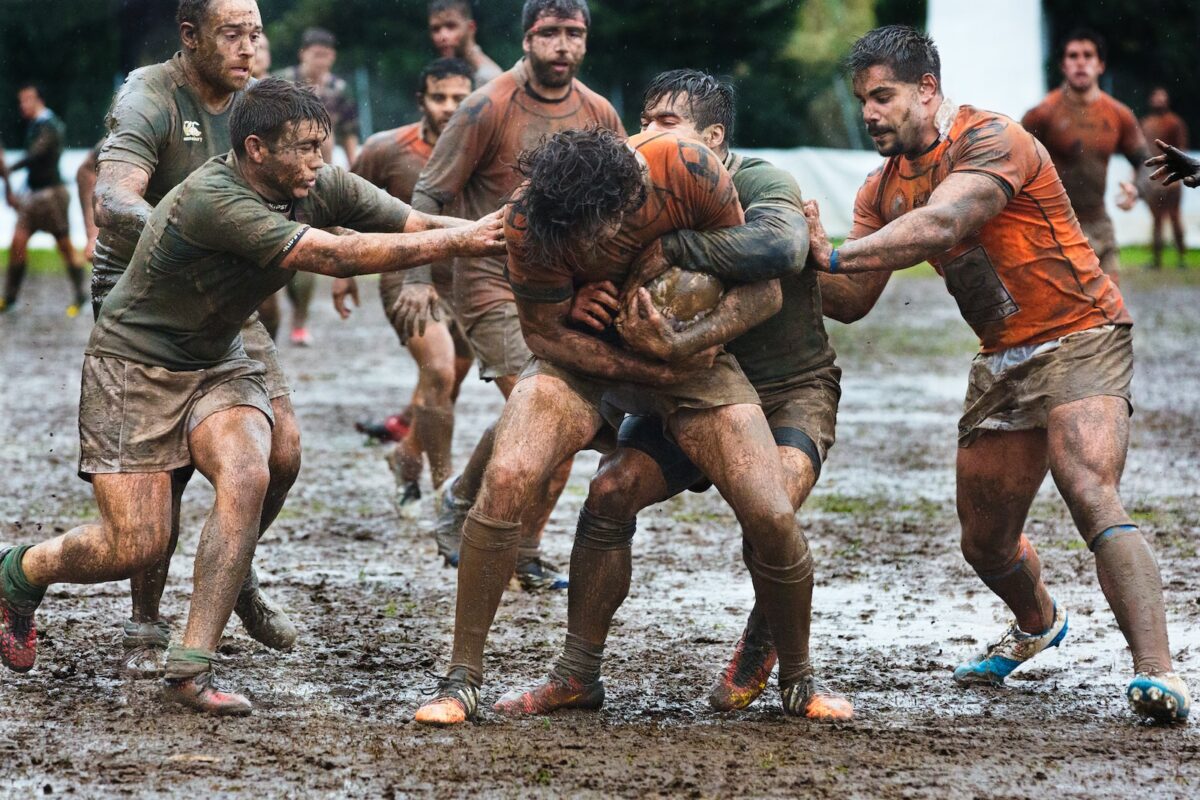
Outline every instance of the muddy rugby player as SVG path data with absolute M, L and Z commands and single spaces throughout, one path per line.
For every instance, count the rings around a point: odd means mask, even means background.
M 1130 109 L 1100 89 L 1098 81 L 1105 70 L 1106 44 L 1103 38 L 1093 31 L 1082 29 L 1069 33 L 1062 45 L 1060 65 L 1065 84 L 1050 92 L 1040 104 L 1026 113 L 1021 122 L 1022 126 L 1041 141 L 1052 159 L 1083 233 L 1100 261 L 1101 269 L 1116 282 L 1119 278 L 1119 251 L 1112 223 L 1104 204 L 1108 168 L 1111 157 L 1118 152 L 1126 156 L 1135 170 L 1134 179 L 1121 182 L 1118 207 L 1127 212 L 1133 207 L 1141 193 L 1137 185 L 1136 172 L 1149 155 L 1145 140 L 1135 117 Z
M 387 272 L 447 257 L 493 255 L 504 251 L 502 224 L 498 212 L 476 223 L 422 214 L 364 180 L 322 161 L 322 144 L 332 125 L 317 96 L 287 81 L 269 77 L 236 100 L 230 122 L 233 151 L 209 161 L 169 193 L 151 215 L 130 265 L 106 300 L 86 350 L 80 409 L 81 475 L 92 482 L 102 520 L 41 544 L 4 549 L 0 563 L 0 658 L 11 670 L 28 671 L 36 659 L 35 610 L 50 584 L 116 581 L 139 573 L 159 560 L 171 537 L 172 471 L 190 464 L 215 486 L 215 501 L 197 547 L 192 600 L 181 645 L 170 648 L 165 673 L 164 697 L 215 714 L 247 714 L 251 707 L 246 697 L 217 688 L 211 671 L 214 652 L 250 567 L 270 480 L 269 457 L 273 416 L 262 364 L 247 357 L 239 333 L 244 320 L 298 269 L 336 277 Z
M 448 208 L 463 216 L 477 217 L 500 208 L 521 180 L 513 167 L 520 153 L 554 132 L 598 125 L 625 134 L 613 105 L 575 79 L 585 56 L 591 16 L 586 0 L 526 0 L 522 13 L 524 58 L 506 73 L 479 89 L 462 106 L 444 130 L 413 193 L 413 207 L 431 214 Z M 521 330 L 515 298 L 505 276 L 505 258 L 456 261 L 452 307 L 478 359 L 480 378 L 494 382 L 507 399 L 530 355 Z M 571 463 L 570 453 L 552 474 L 544 491 L 529 499 L 523 518 L 525 532 L 517 575 L 525 589 L 564 588 L 567 582 L 540 554 L 542 530 L 567 479 Z M 477 495 L 494 443 L 494 425 L 483 434 L 462 474 L 444 491 L 435 532 L 439 552 L 448 564 L 456 564 L 463 521 Z M 421 321 L 439 308 L 440 300 L 429 268 L 406 273 L 398 314 L 408 335 L 419 332 Z M 436 439 L 438 431 L 418 430 L 418 436 Z
M 729 291 L 711 315 L 679 332 L 642 298 L 642 313 L 628 315 L 620 333 L 632 349 L 668 360 L 689 356 L 713 344 L 726 344 L 758 393 L 777 448 L 792 509 L 798 510 L 813 488 L 834 437 L 841 374 L 824 328 L 818 272 L 806 268 L 808 233 L 799 186 L 789 174 L 760 159 L 744 157 L 728 149 L 736 118 L 733 86 L 696 70 L 678 70 L 660 74 L 645 90 L 642 114 L 643 132 L 667 131 L 712 148 L 731 175 L 746 216 L 745 226 L 709 231 L 675 231 L 660 237 L 640 259 L 630 286 L 639 286 L 671 265 L 716 276 L 728 285 L 774 292 L 777 279 L 781 298 Z M 621 423 L 617 450 L 603 457 L 580 515 L 571 561 L 568 630 L 563 651 L 546 681 L 533 690 L 505 695 L 495 709 L 510 714 L 546 713 L 559 708 L 599 708 L 604 698 L 600 661 L 613 617 L 628 593 L 631 576 L 631 543 L 638 511 L 691 488 L 708 487 L 701 471 L 665 433 L 660 417 L 632 414 Z M 721 711 L 745 708 L 763 692 L 776 659 L 764 611 L 756 605 L 730 663 L 712 687 L 709 704 Z M 619 290 L 612 282 L 583 286 L 576 294 L 571 316 L 575 321 L 603 332 L 619 312 Z M 809 672 L 809 688 L 797 697 L 807 717 L 840 720 L 853 716 L 850 702 L 818 687 Z M 730 334 L 764 312 L 770 318 L 729 342 Z M 864 275 L 876 294 L 882 290 L 887 274 Z M 827 305 L 825 311 L 847 322 L 854 318 Z M 824 276 L 848 284 L 844 276 Z
M 1177 266 L 1183 268 L 1186 254 L 1185 231 L 1181 211 L 1182 187 L 1174 184 L 1162 185 L 1147 181 L 1145 199 L 1153 217 L 1152 240 L 1152 268 L 1160 268 L 1162 264 L 1164 223 L 1170 223 L 1177 254 Z M 1148 102 L 1149 112 L 1140 122 L 1144 137 L 1150 141 L 1161 142 L 1181 150 L 1188 149 L 1188 129 L 1186 123 L 1171 110 L 1169 92 L 1162 86 L 1152 89 Z
M 871 31 L 854 44 L 848 62 L 868 132 L 886 162 L 868 177 L 856 199 L 852 232 L 844 246 L 832 249 L 810 200 L 811 254 L 820 268 L 833 273 L 889 272 L 929 261 L 942 274 L 964 317 L 981 339 L 981 352 L 973 361 L 959 434 L 957 497 L 964 556 L 987 586 L 1004 601 L 1017 618 L 994 645 L 954 671 L 955 680 L 964 685 L 1001 683 L 1015 668 L 1066 637 L 1067 610 L 1054 601 L 1043 582 L 1038 554 L 1023 532 L 1028 509 L 1049 470 L 1095 560 L 1100 585 L 1131 650 L 1135 674 L 1125 690 L 1135 714 L 1161 721 L 1183 720 L 1190 703 L 1185 682 L 1172 671 L 1161 581 L 1153 552 L 1121 504 L 1118 488 L 1127 453 L 1133 365 L 1132 321 L 1120 293 L 1084 237 L 1045 146 L 1009 118 L 969 106 L 954 106 L 942 96 L 939 58 L 933 40 L 908 27 L 890 26 Z
M 152 211 L 173 188 L 208 160 L 231 149 L 229 122 L 233 102 L 247 86 L 262 25 L 256 0 L 180 0 L 177 13 L 182 48 L 170 61 L 133 71 L 116 95 L 107 118 L 108 133 L 96 157 L 98 168 L 94 190 L 95 219 L 100 231 L 95 248 L 92 287 L 93 314 L 98 317 L 104 300 L 126 270 Z M 133 675 L 161 675 L 170 629 L 160 616 L 160 604 L 178 534 L 181 496 L 194 471 L 184 466 L 173 477 L 172 537 L 157 562 L 131 580 L 132 614 L 124 626 L 125 669 Z M 281 509 L 300 469 L 300 434 L 287 383 L 271 338 L 261 323 L 251 317 L 241 335 L 248 357 L 264 365 L 274 420 L 270 458 L 271 481 L 267 491 L 261 528 L 265 532 Z M 293 646 L 297 631 L 287 616 L 260 591 L 256 572 L 251 569 L 235 608 L 249 635 L 270 648 L 286 651 Z
M 465 61 L 472 69 L 472 77 L 476 86 L 482 86 L 500 76 L 503 72 L 499 65 L 484 52 L 476 40 L 477 27 L 470 0 L 432 0 L 428 6 L 428 27 L 432 46 L 442 58 L 456 58 Z
M 434 284 L 443 303 L 440 318 L 430 319 L 421 332 L 408 337 L 395 308 L 404 283 L 401 272 L 382 275 L 379 288 L 385 314 L 418 366 L 418 378 L 409 412 L 417 425 L 390 452 L 388 460 L 397 477 L 397 504 L 402 511 L 413 507 L 421 497 L 419 483 L 424 457 L 428 453 L 432 483 L 437 490 L 450 475 L 455 398 L 473 362 L 472 349 L 447 303 L 451 296 L 452 264 L 445 262 L 433 265 Z M 418 76 L 416 99 L 422 115 L 418 122 L 372 135 L 365 143 L 351 171 L 410 204 L 415 185 L 447 123 L 464 100 L 471 94 L 473 69 L 466 62 L 455 58 L 443 58 L 427 64 Z M 350 315 L 350 302 L 358 302 L 357 286 L 352 278 L 334 281 L 333 297 L 336 310 L 343 319 Z

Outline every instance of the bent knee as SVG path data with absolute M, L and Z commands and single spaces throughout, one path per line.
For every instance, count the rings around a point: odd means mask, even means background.
M 631 519 L 644 507 L 639 496 L 642 483 L 633 471 L 621 468 L 621 462 L 617 461 L 603 466 L 591 480 L 585 506 L 593 512 L 612 519 Z

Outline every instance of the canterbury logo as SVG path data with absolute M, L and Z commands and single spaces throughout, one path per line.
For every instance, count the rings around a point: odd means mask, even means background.
M 193 141 L 197 142 L 202 141 L 202 133 L 198 122 L 194 121 L 184 121 L 183 124 L 184 141 Z

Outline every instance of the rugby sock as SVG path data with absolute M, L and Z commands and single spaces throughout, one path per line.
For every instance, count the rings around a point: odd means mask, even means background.
M 1138 528 L 1133 525 L 1119 525 L 1104 530 L 1089 544 L 1095 556 L 1097 573 L 1102 590 L 1132 651 L 1135 673 L 1158 674 L 1169 671 L 1171 667 L 1161 578 L 1154 554 Z
M 474 686 L 479 686 L 482 681 L 483 651 L 488 633 L 504 591 L 515 569 L 521 533 L 521 523 L 491 519 L 472 508 L 463 527 L 458 574 L 454 643 L 450 669 L 463 668 Z
M 34 545 L 23 545 L 12 548 L 0 566 L 0 578 L 3 582 L 4 592 L 10 603 L 19 611 L 26 613 L 36 608 L 41 603 L 47 588 L 37 586 L 28 581 L 21 563 L 24 555 Z
M 570 563 L 570 590 L 568 596 L 568 630 L 584 641 L 595 644 L 602 648 L 608 634 L 612 619 L 628 594 L 631 574 L 631 542 L 636 530 L 636 519 L 624 521 L 613 519 L 591 512 L 585 506 L 580 512 Z
M 599 680 L 604 649 L 604 645 L 593 645 L 575 634 L 567 633 L 563 650 L 552 670 L 554 675 L 564 680 L 574 677 L 582 683 L 589 684 Z
M 214 654 L 209 651 L 197 648 L 189 648 L 177 645 L 171 645 L 168 651 L 164 674 L 164 678 L 168 680 L 185 680 L 207 672 L 211 671 Z
M 997 569 L 974 568 L 981 579 L 1014 613 L 1018 626 L 1022 632 L 1036 635 L 1044 632 L 1053 624 L 1054 610 L 1053 601 L 1041 580 L 1040 560 L 1035 548 L 1022 533 L 1015 554 Z
M 81 306 L 86 302 L 87 298 L 83 288 L 85 273 L 83 267 L 69 264 L 67 266 L 68 275 L 73 291 L 73 297 L 76 304 Z
M 780 687 L 787 687 L 812 675 L 809 653 L 813 581 L 813 563 L 811 553 L 806 544 L 797 562 L 780 566 L 766 564 L 757 557 L 748 544 L 744 544 L 743 557 L 751 575 L 757 602 L 765 613 L 776 648 L 779 667 L 778 680 Z
M 16 302 L 26 274 L 27 267 L 25 262 L 11 262 L 8 266 L 6 277 L 4 297 L 7 305 L 11 306 Z
M 454 413 L 452 404 L 441 406 L 418 406 L 413 408 L 413 429 L 420 441 L 428 458 L 433 485 L 436 489 L 449 477 L 451 470 L 451 448 L 454 426 Z

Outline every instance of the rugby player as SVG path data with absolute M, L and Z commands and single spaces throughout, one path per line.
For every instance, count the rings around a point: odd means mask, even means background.
M 1190 701 L 1184 681 L 1172 671 L 1160 574 L 1152 550 L 1122 504 L 1118 489 L 1128 446 L 1133 358 L 1131 319 L 1120 292 L 1085 239 L 1045 146 L 1013 121 L 996 113 L 948 103 L 942 94 L 939 57 L 932 39 L 904 25 L 872 30 L 856 42 L 847 60 L 868 132 L 886 162 L 869 176 L 857 196 L 850 240 L 832 249 L 810 200 L 812 256 L 819 268 L 834 273 L 889 272 L 929 261 L 943 277 L 962 314 L 981 339 L 981 351 L 973 361 L 958 436 L 957 495 L 964 556 L 983 581 L 1012 611 L 1016 619 L 985 653 L 958 666 L 953 677 L 962 685 L 999 684 L 1018 666 L 1063 640 L 1068 630 L 1067 610 L 1052 598 L 1042 578 L 1038 554 L 1023 532 L 1030 505 L 1049 470 L 1095 560 L 1100 585 L 1132 652 L 1134 674 L 1125 691 L 1136 714 L 1160 720 L 1185 719 Z
M 473 71 L 473 80 L 476 87 L 482 86 L 504 73 L 496 62 L 486 55 L 476 40 L 477 28 L 470 0 L 432 0 L 428 6 L 428 23 L 431 43 L 441 58 L 460 58 L 470 65 Z
M 586 53 L 591 14 L 586 0 L 526 0 L 522 13 L 524 58 L 503 75 L 475 91 L 448 123 L 413 193 L 413 208 L 435 214 L 448 207 L 464 217 L 477 217 L 500 208 L 521 179 L 513 167 L 520 153 L 554 132 L 598 125 L 625 134 L 612 104 L 575 79 Z M 477 357 L 480 378 L 494 382 L 507 399 L 530 354 L 522 334 L 514 295 L 506 279 L 504 258 L 455 262 L 453 308 Z M 477 495 L 494 440 L 494 428 L 486 430 L 463 472 L 443 494 L 435 532 L 438 550 L 448 564 L 457 564 L 459 538 L 466 515 Z M 543 491 L 525 507 L 525 538 L 517 576 L 525 588 L 565 588 L 566 583 L 556 568 L 541 556 L 539 538 L 570 471 L 569 453 Z M 397 315 L 408 336 L 418 332 L 420 322 L 441 306 L 430 268 L 407 273 Z
M 107 118 L 108 135 L 97 156 L 98 172 L 94 195 L 95 220 L 101 231 L 95 249 L 92 288 L 93 314 L 98 317 L 105 297 L 127 269 L 148 218 L 167 193 L 210 158 L 230 150 L 229 119 L 234 100 L 247 85 L 262 24 L 255 0 L 180 0 L 177 13 L 182 48 L 170 61 L 133 71 L 116 95 Z M 179 503 L 193 470 L 182 467 L 174 477 L 171 539 L 154 566 L 131 579 L 132 616 L 124 625 L 125 669 L 133 675 L 160 675 L 170 633 L 160 614 L 160 602 L 178 534 Z M 263 364 L 274 418 L 270 462 L 271 478 L 260 528 L 265 532 L 279 512 L 300 470 L 300 435 L 287 384 L 272 339 L 261 324 L 251 318 L 241 333 L 249 357 Z M 251 569 L 235 608 L 249 635 L 272 649 L 289 650 L 296 640 L 296 628 L 282 611 L 260 591 L 256 572 Z
M 8 172 L 26 169 L 28 194 L 15 203 L 18 216 L 9 252 L 4 294 L 0 299 L 0 313 L 15 306 L 27 269 L 28 243 L 33 234 L 43 230 L 51 234 L 65 263 L 72 291 L 72 298 L 66 309 L 67 316 L 74 319 L 86 302 L 83 264 L 71 241 L 68 213 L 69 193 L 61 177 L 59 163 L 64 146 L 65 126 L 59 117 L 47 107 L 37 86 L 26 85 L 17 90 L 21 115 L 27 122 L 25 153 L 22 159 L 7 167 Z
M 1182 269 L 1187 249 L 1184 236 L 1185 232 L 1181 214 L 1181 203 L 1182 187 L 1175 184 L 1167 185 L 1149 183 L 1145 198 L 1153 217 L 1152 252 L 1152 266 L 1159 269 L 1162 264 L 1163 238 L 1163 227 L 1166 222 L 1171 226 L 1177 253 L 1177 265 Z M 1151 91 L 1149 99 L 1149 112 L 1140 122 L 1146 140 L 1164 143 L 1180 150 L 1188 149 L 1188 130 L 1186 124 L 1178 115 L 1171 111 L 1169 94 L 1165 88 L 1157 87 Z
M 1135 171 L 1135 177 L 1120 183 L 1119 209 L 1132 210 L 1141 192 L 1137 186 L 1136 171 L 1149 156 L 1145 140 L 1131 110 L 1099 88 L 1098 80 L 1105 70 L 1107 52 L 1105 40 L 1094 31 L 1081 29 L 1068 34 L 1062 45 L 1060 65 L 1065 80 L 1062 86 L 1051 91 L 1040 104 L 1026 113 L 1021 122 L 1022 126 L 1041 141 L 1052 159 L 1081 228 L 1100 261 L 1101 269 L 1115 281 L 1119 281 L 1119 251 L 1112 224 L 1104 205 L 1108 167 L 1111 157 L 1119 151 L 1128 158 Z
M 249 713 L 250 701 L 213 683 L 213 655 L 250 566 L 269 483 L 272 414 L 262 364 L 246 357 L 239 333 L 243 322 L 298 269 L 339 277 L 396 270 L 450 256 L 496 254 L 505 249 L 499 213 L 474 223 L 422 214 L 358 177 L 323 162 L 322 146 L 332 124 L 317 96 L 283 79 L 267 78 L 236 99 L 230 121 L 233 151 L 207 162 L 170 192 L 153 211 L 128 268 L 106 300 L 85 352 L 80 415 L 80 475 L 92 482 L 102 520 L 37 545 L 6 548 L 0 554 L 0 661 L 17 672 L 31 669 L 37 656 L 34 612 L 50 584 L 95 583 L 128 578 L 156 563 L 171 537 L 172 470 L 193 464 L 215 487 L 215 501 L 197 547 L 193 592 L 186 630 L 167 658 L 164 698 L 219 715 Z
M 447 304 L 451 295 L 451 264 L 434 265 L 435 285 L 443 304 L 440 319 L 431 319 L 421 334 L 408 338 L 394 311 L 403 283 L 402 274 L 390 273 L 380 278 L 380 295 L 386 315 L 418 365 L 419 377 L 410 408 L 414 429 L 396 445 L 389 459 L 398 480 L 397 504 L 403 512 L 421 498 L 419 483 L 424 454 L 428 454 L 433 485 L 437 490 L 450 475 L 455 400 L 473 359 L 469 344 Z M 444 58 L 430 63 L 419 73 L 416 99 L 422 115 L 419 122 L 375 134 L 366 141 L 352 171 L 407 203 L 411 202 L 413 189 L 439 137 L 456 110 L 471 93 L 473 69 L 462 59 Z M 344 319 L 350 315 L 349 301 L 358 302 L 357 286 L 352 279 L 336 280 L 333 291 L 335 308 Z

